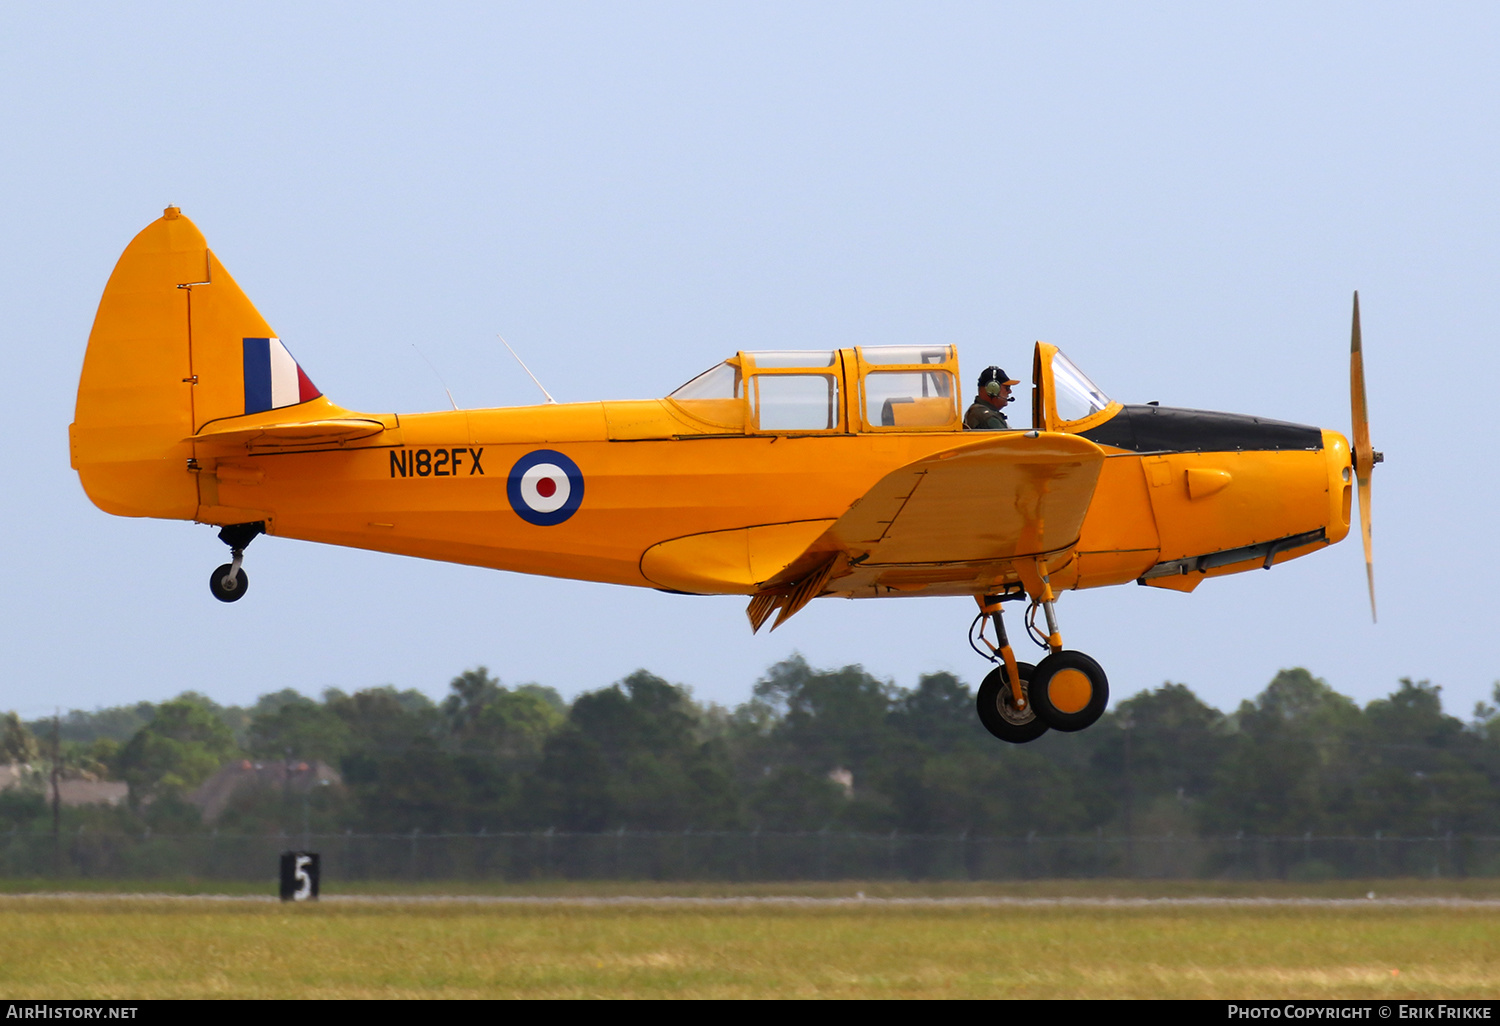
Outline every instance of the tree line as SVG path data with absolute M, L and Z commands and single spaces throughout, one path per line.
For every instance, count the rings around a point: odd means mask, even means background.
M 689 690 L 643 670 L 567 703 L 549 686 L 503 683 L 481 667 L 458 674 L 442 701 L 387 686 L 311 699 L 290 689 L 264 695 L 251 707 L 222 706 L 193 691 L 168 701 L 68 713 L 55 724 L 62 776 L 126 781 L 130 800 L 119 806 L 64 809 L 66 829 L 183 832 L 205 829 L 191 791 L 230 760 L 324 762 L 339 769 L 343 783 L 302 794 L 268 786 L 238 793 L 214 826 L 227 832 L 420 832 L 681 830 L 839 831 L 987 836 L 1106 834 L 1165 835 L 1500 835 L 1500 709 L 1483 702 L 1467 721 L 1443 712 L 1439 687 L 1403 678 L 1394 692 L 1362 707 L 1304 669 L 1282 670 L 1260 694 L 1227 715 L 1171 682 L 1124 699 L 1090 730 L 1011 747 L 990 737 L 976 721 L 971 688 L 949 673 L 924 674 L 914 688 L 901 688 L 856 666 L 823 671 L 796 656 L 768 668 L 748 701 L 732 709 L 696 701 Z M 31 765 L 32 777 L 0 794 L 0 830 L 50 830 L 44 788 L 54 742 L 52 720 L 23 722 L 13 712 L 0 721 L 0 763 Z

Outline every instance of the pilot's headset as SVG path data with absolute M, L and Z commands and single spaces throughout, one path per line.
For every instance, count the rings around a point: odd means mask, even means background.
M 1019 383 L 1016 379 L 1009 379 L 1007 374 L 1000 368 L 996 366 L 989 366 L 979 375 L 978 386 L 980 390 L 991 397 L 999 397 L 1002 386 L 1007 385 L 1013 386 Z M 1015 397 L 1011 396 L 1007 399 L 1008 403 L 1014 401 Z

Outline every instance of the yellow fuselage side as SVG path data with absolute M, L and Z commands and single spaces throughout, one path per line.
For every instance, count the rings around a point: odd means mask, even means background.
M 665 586 L 642 575 L 642 556 L 655 544 L 687 536 L 765 525 L 806 524 L 809 542 L 888 471 L 955 443 L 952 434 L 755 436 L 731 435 L 610 441 L 605 407 L 626 404 L 585 403 L 569 405 L 402 415 L 397 428 L 346 448 L 219 457 L 213 477 L 218 490 L 203 505 L 233 508 L 227 516 L 213 516 L 214 523 L 264 518 L 275 535 L 522 572 L 647 587 Z M 559 450 L 575 462 L 584 476 L 585 498 L 575 515 L 555 526 L 533 526 L 516 515 L 507 494 L 507 476 L 518 459 L 539 449 Z M 454 450 L 461 452 L 458 475 L 451 473 Z M 201 479 L 210 479 L 205 455 Z
M 789 557 L 811 542 L 887 472 L 976 436 L 965 432 L 785 435 L 713 435 L 610 440 L 610 423 L 637 404 L 648 417 L 657 403 L 583 403 L 380 417 L 387 431 L 343 446 L 229 453 L 198 445 L 199 520 L 221 524 L 263 519 L 274 535 L 519 572 L 699 592 L 750 593 L 757 574 L 685 581 L 643 574 L 643 556 L 662 542 L 715 532 L 782 524 Z M 1131 582 L 1165 561 L 1234 549 L 1325 528 L 1326 540 L 1275 554 L 1278 562 L 1340 540 L 1348 530 L 1347 490 L 1341 479 L 1349 453 L 1342 436 L 1326 431 L 1323 452 L 1182 453 L 1163 456 L 1108 452 L 1073 558 L 1054 571 L 1054 587 L 1084 588 Z M 579 466 L 587 496 L 574 516 L 555 526 L 536 526 L 520 519 L 507 496 L 507 477 L 516 461 L 540 448 L 561 451 Z M 1229 473 L 1229 484 L 1210 494 L 1191 495 L 1186 475 L 1197 468 Z M 903 593 L 970 594 L 973 582 L 939 582 Z M 1208 569 L 1206 576 L 1255 568 L 1253 562 Z

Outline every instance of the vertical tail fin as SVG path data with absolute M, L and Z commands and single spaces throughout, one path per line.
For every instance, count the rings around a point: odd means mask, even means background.
M 171 206 L 126 247 L 107 283 L 88 343 L 70 435 L 72 463 L 92 501 L 107 513 L 192 520 L 200 506 L 198 474 L 190 472 L 195 447 L 188 437 L 215 421 L 311 402 L 320 416 L 335 409 L 315 388 L 270 327 L 207 246 L 202 233 Z

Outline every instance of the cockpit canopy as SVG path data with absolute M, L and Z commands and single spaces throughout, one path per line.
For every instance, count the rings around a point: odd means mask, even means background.
M 667 397 L 691 413 L 704 404 L 746 403 L 746 430 L 759 433 L 808 433 L 895 430 L 959 430 L 956 350 L 951 346 L 879 346 L 839 350 L 742 352 L 692 379 Z
M 956 350 L 953 346 L 873 346 L 834 350 L 741 352 L 691 379 L 667 398 L 695 419 L 753 433 L 795 433 L 945 431 L 962 431 L 962 394 Z M 1021 424 L 1014 413 L 1011 426 L 1078 433 L 1101 423 L 1121 409 L 1055 346 L 1038 342 L 1034 355 L 1032 425 Z

